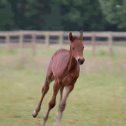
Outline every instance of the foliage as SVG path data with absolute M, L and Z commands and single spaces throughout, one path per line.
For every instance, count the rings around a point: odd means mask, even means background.
M 126 17 L 126 10 L 125 12 L 126 5 L 126 1 L 124 0 L 99 0 L 101 4 L 101 7 L 105 16 L 106 16 L 106 18 L 108 21 L 109 22 L 114 25 L 120 30 L 125 30 L 126 28 L 126 21 L 125 23 Z
M 1 0 L 0 3 L 0 30 L 9 29 L 10 29 L 13 23 L 13 18 L 12 20 L 13 16 L 13 12 L 12 14 L 10 3 L 6 0 Z
M 126 22 L 125 24 L 126 17 L 126 13 L 125 9 L 126 5 L 126 1 L 124 0 L 119 0 L 121 1 L 115 0 L 1 0 L 0 3 L 0 30 L 21 30 L 19 29 L 34 30 L 80 30 L 89 31 L 94 30 L 92 31 L 111 30 L 125 30 L 126 28 Z
M 101 11 L 99 7 L 99 5 L 98 1 L 86 0 L 71 0 L 67 1 L 66 0 L 62 1 L 62 15 L 64 16 L 63 20 L 63 24 L 66 30 L 69 30 L 69 28 L 72 30 L 76 30 L 83 29 L 87 31 L 88 30 L 103 30 L 103 25 L 104 23 Z M 69 25 L 66 25 L 67 24 Z
M 28 22 L 27 26 L 29 26 L 28 28 L 32 29 L 36 29 L 40 30 L 43 29 L 45 22 L 45 17 L 50 11 L 50 0 L 46 1 L 48 0 L 27 0 L 27 4 L 26 15 L 25 15 L 28 20 L 27 24 Z

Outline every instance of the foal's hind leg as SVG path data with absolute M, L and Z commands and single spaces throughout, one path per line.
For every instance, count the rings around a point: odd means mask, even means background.
M 61 101 L 59 107 L 58 113 L 57 117 L 56 126 L 61 126 L 61 122 L 63 111 L 65 110 L 66 102 L 67 99 L 71 91 L 73 90 L 74 86 L 75 85 L 71 85 L 64 87 L 64 88 Z
M 40 100 L 37 105 L 37 106 L 33 112 L 32 115 L 34 118 L 37 116 L 41 108 L 41 105 L 45 95 L 48 91 L 49 90 L 49 86 L 50 82 L 54 79 L 53 78 L 50 73 L 50 76 L 47 76 L 43 87 L 42 88 L 42 94 Z
M 45 126 L 47 120 L 49 115 L 50 110 L 55 106 L 56 102 L 56 97 L 59 90 L 60 85 L 59 81 L 55 81 L 53 88 L 53 94 L 51 100 L 50 100 L 48 105 L 48 109 L 44 118 L 43 119 L 43 125 L 41 126 Z
M 62 99 L 62 97 L 64 86 L 61 86 L 60 89 L 60 103 Z

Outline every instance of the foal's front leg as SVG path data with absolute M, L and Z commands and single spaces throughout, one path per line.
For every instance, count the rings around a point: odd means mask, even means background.
M 66 101 L 70 93 L 73 89 L 74 88 L 74 84 L 72 85 L 71 85 L 64 87 L 64 88 L 61 101 L 59 107 L 57 118 L 56 122 L 56 126 L 61 126 L 61 121 L 63 113 L 64 109 L 65 111 Z
M 48 92 L 49 88 L 49 84 L 50 82 L 49 81 L 51 80 L 46 79 L 45 82 L 44 86 L 42 88 L 42 94 L 40 99 L 35 109 L 32 114 L 33 117 L 35 118 L 38 114 L 41 108 L 41 105 L 44 97 L 47 92 Z

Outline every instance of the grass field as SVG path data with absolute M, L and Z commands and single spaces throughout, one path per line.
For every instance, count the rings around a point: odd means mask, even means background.
M 67 106 L 62 121 L 64 125 L 62 126 L 126 126 L 126 47 L 116 46 L 111 57 L 106 50 L 99 49 L 96 53 L 95 57 L 91 55 L 90 47 L 86 47 L 84 53 L 86 60 L 84 66 L 81 66 L 81 73 L 80 77 L 77 82 L 74 90 L 71 94 L 68 100 Z M 34 108 L 39 99 L 41 93 L 40 92 L 44 79 L 49 60 L 53 52 L 57 50 L 57 47 L 50 47 L 45 49 L 44 48 L 36 50 L 36 54 L 32 56 L 32 50 L 28 49 L 21 50 L 19 49 L 13 49 L 9 50 L 0 48 L 0 126 L 39 126 L 43 115 L 46 111 L 48 102 L 52 92 L 51 88 L 44 100 L 41 111 L 36 119 L 33 119 L 31 115 Z M 57 106 L 50 112 L 50 117 L 48 121 L 47 126 L 54 126 L 57 110 Z M 58 104 L 58 97 L 57 102 Z

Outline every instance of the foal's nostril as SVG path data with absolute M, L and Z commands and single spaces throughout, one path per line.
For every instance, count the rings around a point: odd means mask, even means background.
M 86 60 L 84 59 L 80 59 L 79 57 L 78 62 L 81 66 L 84 62 Z
M 85 63 L 85 58 L 84 61 Z

